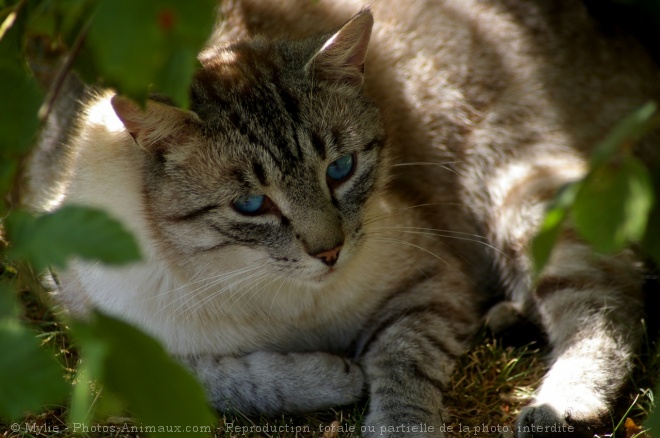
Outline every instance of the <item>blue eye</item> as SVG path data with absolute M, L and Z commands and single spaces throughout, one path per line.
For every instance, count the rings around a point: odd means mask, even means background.
M 328 177 L 331 180 L 335 182 L 341 182 L 347 179 L 352 173 L 354 169 L 354 158 L 352 154 L 348 154 L 343 156 L 331 163 L 328 167 L 326 172 Z
M 265 202 L 266 198 L 264 195 L 252 195 L 239 198 L 233 202 L 233 207 L 240 213 L 250 215 L 257 214 L 261 212 Z

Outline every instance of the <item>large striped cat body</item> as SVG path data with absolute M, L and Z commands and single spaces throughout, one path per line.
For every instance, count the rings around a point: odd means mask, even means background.
M 584 175 L 590 150 L 616 120 L 659 91 L 656 68 L 631 41 L 605 38 L 578 2 L 470 1 L 375 2 L 368 12 L 355 0 L 324 2 L 223 1 L 221 24 L 200 58 L 202 65 L 192 85 L 190 111 L 180 110 L 156 95 L 142 111 L 136 104 L 109 91 L 88 92 L 73 129 L 54 139 L 61 151 L 35 160 L 59 168 L 57 181 L 36 201 L 45 212 L 69 203 L 100 206 L 119 219 L 137 236 L 144 256 L 140 264 L 116 269 L 76 260 L 59 277 L 61 301 L 74 313 L 85 313 L 95 307 L 143 327 L 201 378 L 215 407 L 250 414 L 295 413 L 350 403 L 369 395 L 368 427 L 423 423 L 441 437 L 444 410 L 441 398 L 459 357 L 483 322 L 485 305 L 499 294 L 507 299 L 490 311 L 492 324 L 521 313 L 543 325 L 553 346 L 552 366 L 533 403 L 519 417 L 519 436 L 532 436 L 531 426 L 569 425 L 583 431 L 603 420 L 628 374 L 642 333 L 641 265 L 631 251 L 612 257 L 595 255 L 572 232 L 566 232 L 534 287 L 528 250 L 547 203 L 559 187 Z M 652 143 L 641 143 L 640 154 L 653 158 Z M 391 429 L 390 436 L 414 436 Z

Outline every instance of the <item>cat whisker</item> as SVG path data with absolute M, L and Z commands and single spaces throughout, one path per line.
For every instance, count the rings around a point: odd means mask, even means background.
M 192 281 L 181 286 L 167 291 L 149 298 L 147 300 L 170 294 L 194 284 L 205 281 L 207 283 L 197 288 L 169 301 L 167 305 L 162 307 L 159 312 L 164 310 L 173 304 L 192 295 L 195 296 L 207 289 L 227 280 L 254 270 L 260 267 L 258 266 L 250 266 L 248 267 L 239 269 L 208 277 L 200 280 Z
M 428 228 L 419 227 L 401 226 L 390 226 L 386 227 L 376 227 L 372 230 L 381 230 L 385 229 L 390 230 L 417 230 L 426 232 L 430 232 L 449 233 L 463 235 L 477 238 L 486 240 L 486 236 L 481 235 L 473 233 L 463 232 L 459 231 L 442 229 Z
M 453 173 L 458 175 L 457 171 L 448 166 L 463 162 L 461 161 L 451 161 L 449 162 L 443 162 L 439 163 L 429 162 L 416 162 L 398 163 L 391 166 L 392 167 L 414 166 L 425 165 L 436 166 Z
M 248 288 L 242 291 L 238 297 L 233 298 L 233 302 L 230 307 L 225 311 L 229 313 L 238 302 L 241 299 L 248 294 L 250 295 L 246 302 L 241 304 L 243 309 L 247 308 L 254 297 L 258 296 L 262 291 L 268 288 L 276 281 L 284 277 L 278 276 L 274 278 L 270 277 L 269 273 L 265 273 L 265 274 L 251 282 Z M 236 291 L 231 295 L 233 297 L 240 291 Z M 276 293 L 280 290 L 284 282 L 283 281 Z
M 279 287 L 273 296 L 268 312 L 268 317 L 267 324 L 270 328 L 270 315 L 272 311 L 273 306 L 278 295 L 283 286 L 286 281 L 286 277 L 281 276 L 276 277 L 282 280 Z
M 236 291 L 236 293 L 232 294 L 231 298 L 233 301 L 226 313 L 230 313 L 236 304 L 245 296 L 249 293 L 257 288 L 262 282 L 266 281 L 265 285 L 269 284 L 268 283 L 269 278 L 269 273 L 265 273 L 254 280 L 241 291 Z M 263 286 L 255 291 L 255 293 L 259 293 L 263 288 Z M 246 305 L 250 302 L 251 297 L 247 302 Z M 241 292 L 237 297 L 238 292 Z M 255 295 L 253 293 L 252 297 Z
M 277 280 L 281 278 L 282 277 L 278 276 L 276 277 L 272 277 L 261 287 L 250 296 L 245 304 L 247 308 L 249 306 L 253 298 L 260 294 L 263 291 L 271 287 L 275 282 Z
M 251 280 L 255 275 L 263 275 L 260 273 L 256 273 L 244 278 L 242 278 L 236 281 L 229 285 L 224 286 L 219 290 L 211 293 L 207 296 L 198 301 L 194 303 L 188 308 L 183 308 L 183 304 L 176 309 L 176 312 L 182 313 L 187 312 L 188 314 L 187 319 L 196 314 L 198 310 L 211 301 L 228 290 L 235 285 L 239 284 L 242 282 Z M 204 291 L 210 290 L 212 288 L 208 288 Z M 192 300 L 196 297 L 191 297 Z M 216 284 L 213 286 L 217 286 L 217 282 Z M 199 294 L 195 295 L 199 297 Z
M 226 275 L 229 276 L 233 275 L 235 273 L 247 271 L 251 270 L 256 269 L 257 266 L 253 266 L 258 263 L 264 259 L 260 260 L 257 260 L 247 267 L 239 268 L 235 270 L 227 272 L 197 280 L 191 281 L 175 289 L 170 290 L 169 292 L 173 292 L 196 283 L 208 280 L 212 280 L 217 279 Z M 197 273 L 196 276 L 201 274 Z
M 262 269 L 256 272 L 255 272 L 244 278 L 239 279 L 230 284 L 226 285 L 219 290 L 204 299 L 200 304 L 203 305 L 207 303 L 208 301 L 221 294 L 228 293 L 227 301 L 231 300 L 235 301 L 235 297 L 237 294 L 242 292 L 243 283 L 253 284 L 259 281 L 267 275 L 266 269 Z
M 172 289 L 168 289 L 164 291 L 154 295 L 148 297 L 143 299 L 142 302 L 146 302 L 155 299 L 168 295 L 197 283 L 204 282 L 212 282 L 224 276 L 232 276 L 235 274 L 256 269 L 256 267 L 252 266 L 241 268 L 231 271 L 225 272 L 207 277 L 199 279 L 194 279 L 199 276 L 204 271 L 200 269 L 193 277 L 190 281 Z M 173 300 L 176 301 L 182 299 L 180 297 Z M 186 295 L 190 293 L 189 291 Z
M 257 272 L 255 272 L 249 276 L 245 278 L 228 285 L 213 294 L 214 297 L 220 294 L 227 293 L 229 294 L 227 301 L 231 300 L 235 303 L 240 296 L 244 293 L 244 287 L 250 286 L 251 287 L 262 280 L 264 278 L 268 276 L 269 272 L 264 268 Z M 241 285 L 241 283 L 250 281 L 246 286 Z M 241 294 L 237 299 L 236 294 Z M 206 301 L 202 304 L 204 304 L 208 301 Z
M 432 256 L 440 261 L 457 274 L 466 278 L 471 282 L 474 282 L 467 275 L 452 265 L 444 259 L 435 253 L 421 246 L 399 239 L 391 238 L 376 236 L 370 236 L 368 237 L 374 240 L 384 242 L 395 243 L 415 248 L 428 254 Z
M 385 233 L 391 230 L 395 230 L 401 233 L 412 234 L 430 237 L 441 237 L 472 242 L 480 244 L 489 248 L 495 251 L 508 259 L 510 257 L 498 248 L 480 239 L 486 239 L 485 237 L 480 235 L 469 233 L 447 230 L 439 230 L 428 228 L 406 227 L 379 227 L 369 231 L 367 234 L 374 233 Z M 453 233 L 461 235 L 459 236 L 449 235 L 445 233 Z
M 224 280 L 216 280 L 208 284 L 203 286 L 172 301 L 168 306 L 176 301 L 181 301 L 179 300 L 186 299 L 173 310 L 175 315 L 179 313 L 184 309 L 187 304 L 201 295 L 207 291 L 218 285 L 223 283 Z M 192 312 L 192 309 L 189 310 Z
M 383 220 L 391 218 L 404 213 L 409 210 L 419 208 L 428 207 L 432 207 L 448 205 L 466 207 L 468 207 L 467 204 L 462 203 L 446 202 L 441 203 L 431 203 L 419 204 L 403 208 L 393 210 L 393 211 L 372 217 L 364 220 L 363 225 L 364 226 Z M 418 214 L 431 215 L 436 215 L 433 213 L 427 213 L 423 212 Z
M 192 314 L 198 309 L 219 295 L 230 289 L 236 285 L 253 278 L 264 274 L 263 266 L 258 266 L 253 269 L 262 268 L 262 270 L 250 273 L 247 277 L 241 278 L 227 285 L 223 286 L 220 290 L 213 293 L 196 304 L 189 309 L 190 313 Z M 200 291 L 189 297 L 186 301 L 182 303 L 175 309 L 175 313 L 179 312 L 186 304 L 197 297 L 204 292 L 228 279 L 221 279 L 223 280 L 216 281 L 212 284 L 205 287 Z M 232 278 L 239 275 L 241 274 L 235 274 Z

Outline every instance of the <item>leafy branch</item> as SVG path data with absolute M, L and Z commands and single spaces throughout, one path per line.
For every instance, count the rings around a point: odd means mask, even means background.
M 585 177 L 562 188 L 548 209 L 540 230 L 533 242 L 532 249 L 536 273 L 540 272 L 547 262 L 553 247 L 567 220 L 571 221 L 578 233 L 598 251 L 606 253 L 615 253 L 634 243 L 640 243 L 647 253 L 660 265 L 660 231 L 657 227 L 646 225 L 660 223 L 660 212 L 657 203 L 654 210 L 655 193 L 660 193 L 657 168 L 655 174 L 633 154 L 633 146 L 642 137 L 660 125 L 660 116 L 656 102 L 650 102 L 635 111 L 617 124 L 606 138 L 595 150 L 592 157 L 589 171 Z
M 62 84 L 72 68 L 90 82 L 103 84 L 137 100 L 144 100 L 151 87 L 170 96 L 183 106 L 187 105 L 187 90 L 197 63 L 196 55 L 208 36 L 214 23 L 216 3 L 212 0 L 136 2 L 132 0 L 22 0 L 15 2 L 0 1 L 0 94 L 6 104 L 0 106 L 0 207 L 0 252 L 5 264 L 21 265 L 28 263 L 38 271 L 50 267 L 65 268 L 72 259 L 92 260 L 119 266 L 140 260 L 138 245 L 124 226 L 102 211 L 82 206 L 66 205 L 53 212 L 38 217 L 18 207 L 15 194 L 22 162 L 35 141 L 41 122 L 48 114 L 62 89 Z M 95 314 L 85 321 L 66 319 L 81 352 L 81 364 L 72 382 L 65 380 L 62 367 L 52 354 L 42 348 L 31 329 L 21 320 L 15 280 L 4 274 L 0 279 L 0 350 L 9 353 L 0 355 L 0 418 L 15 420 L 29 411 L 40 411 L 45 404 L 71 399 L 70 421 L 90 422 L 99 408 L 90 391 L 92 380 L 105 390 L 101 409 L 121 413 L 126 408 L 144 425 L 209 425 L 215 422 L 200 386 L 190 374 L 170 358 L 157 342 L 135 328 L 105 315 Z M 40 38 L 45 39 L 52 45 L 63 47 L 67 54 L 46 97 L 30 67 L 28 44 Z M 156 397 L 165 387 L 170 395 L 166 398 Z M 171 400 L 186 400 L 176 406 Z

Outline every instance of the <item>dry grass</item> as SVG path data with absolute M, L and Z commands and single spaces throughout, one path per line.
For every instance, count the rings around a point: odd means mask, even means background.
M 470 352 L 461 359 L 453 379 L 451 391 L 445 395 L 448 416 L 446 427 L 451 429 L 450 437 L 512 437 L 516 416 L 531 396 L 546 369 L 542 360 L 544 349 L 535 343 L 520 347 L 505 347 L 500 339 L 494 338 L 484 330 Z M 240 416 L 219 415 L 215 437 L 281 437 L 285 438 L 324 437 L 359 437 L 362 420 L 366 411 L 366 402 L 358 405 L 296 417 L 289 417 L 252 419 Z M 78 356 L 68 341 L 65 328 L 55 319 L 46 300 L 35 289 L 34 277 L 30 271 L 3 268 L 2 276 L 16 278 L 22 289 L 20 296 L 24 309 L 24 319 L 35 328 L 42 343 L 58 357 L 69 379 L 73 380 Z M 652 396 L 648 388 L 652 385 L 645 376 L 660 374 L 660 360 L 657 353 L 644 353 L 638 360 L 639 377 L 631 379 L 631 389 L 622 399 L 622 414 L 596 436 L 603 437 L 614 435 L 624 437 L 645 436 L 639 426 L 651 407 Z M 20 433 L 11 432 L 8 424 L 0 423 L 0 437 L 87 436 L 91 437 L 106 436 L 129 437 L 142 435 L 122 432 L 123 428 L 131 425 L 130 419 L 114 417 L 105 419 L 98 424 L 105 426 L 105 432 L 74 433 L 66 424 L 67 410 L 65 406 L 49 406 L 41 413 L 26 416 L 20 423 L 23 427 Z M 25 431 L 25 424 L 44 427 L 45 433 Z

